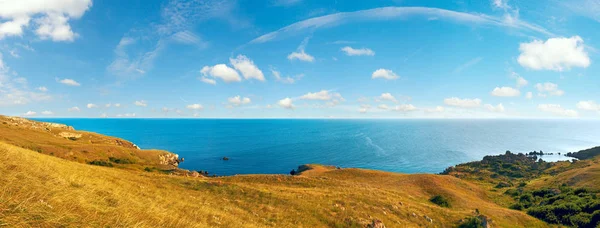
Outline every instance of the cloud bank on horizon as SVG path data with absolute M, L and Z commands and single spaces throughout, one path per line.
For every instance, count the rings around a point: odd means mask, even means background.
M 418 1 L 347 2 L 299 0 L 276 5 L 272 1 L 198 0 L 126 1 L 107 0 L 98 5 L 89 0 L 21 0 L 0 2 L 0 114 L 33 117 L 106 117 L 129 118 L 157 117 L 256 118 L 600 118 L 599 69 L 595 62 L 599 37 L 600 14 L 582 5 L 600 5 L 596 0 L 542 3 L 512 0 L 493 0 L 488 2 L 436 1 L 423 5 Z

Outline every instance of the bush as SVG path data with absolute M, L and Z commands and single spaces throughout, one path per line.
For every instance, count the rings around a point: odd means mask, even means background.
M 88 164 L 92 165 L 101 166 L 109 167 L 113 167 L 113 164 L 111 162 L 100 160 L 95 160 L 88 163 Z
M 135 164 L 135 162 L 129 159 L 125 158 L 121 158 L 109 157 L 109 160 L 112 162 L 119 164 Z
M 512 185 L 512 184 L 505 182 L 500 182 L 494 187 L 497 188 L 502 188 L 511 187 Z
M 461 223 L 458 226 L 458 228 L 485 228 L 483 219 L 477 216 L 473 216 L 475 217 L 470 217 L 466 219 Z
M 433 203 L 438 205 L 442 207 L 445 207 L 450 208 L 451 206 L 449 201 L 444 197 L 440 195 L 435 195 L 429 200 Z

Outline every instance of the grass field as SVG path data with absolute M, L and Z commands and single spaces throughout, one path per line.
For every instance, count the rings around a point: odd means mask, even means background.
M 486 191 L 475 185 L 450 176 L 432 175 L 407 175 L 356 169 L 333 169 L 319 166 L 298 176 L 276 175 L 251 175 L 211 178 L 195 178 L 87 165 L 50 156 L 4 143 L 0 144 L 0 224 L 13 227 L 104 226 L 147 227 L 266 227 L 362 227 L 375 219 L 380 219 L 389 227 L 417 227 L 421 226 L 448 227 L 471 215 L 477 209 L 490 218 L 494 227 L 512 227 L 516 226 L 545 227 L 544 223 L 521 212 L 508 209 L 495 204 Z M 452 204 L 452 208 L 443 208 L 428 201 L 433 195 L 444 195 Z M 424 216 L 433 219 L 431 224 Z

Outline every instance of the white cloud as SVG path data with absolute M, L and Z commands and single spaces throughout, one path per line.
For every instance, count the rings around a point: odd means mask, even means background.
M 473 108 L 478 107 L 480 106 L 482 101 L 478 98 L 474 99 L 462 99 L 455 97 L 451 97 L 453 98 L 448 98 L 444 99 L 444 103 L 447 105 L 452 106 L 464 108 Z
M 312 62 L 314 61 L 314 57 L 304 52 L 306 51 L 302 50 L 298 51 L 300 52 L 293 52 L 291 53 L 286 57 L 290 60 L 299 60 L 308 62 Z
M 228 98 L 228 102 L 232 105 L 239 106 L 239 105 L 243 105 L 251 103 L 251 99 L 247 97 L 242 97 L 238 95 L 238 96 Z
M 278 71 L 272 68 L 271 67 L 271 71 L 276 80 L 277 81 L 278 81 L 285 84 L 292 84 L 301 79 L 304 75 L 302 74 L 297 75 L 294 77 L 288 77 L 290 76 L 284 77 L 280 75 L 282 74 Z
M 399 76 L 392 71 L 390 70 L 381 68 L 377 70 L 372 73 L 372 79 L 382 78 L 388 80 L 394 80 L 399 78 Z
M 127 113 L 123 114 L 118 114 L 115 116 L 120 117 L 136 117 L 136 113 Z
M 3 62 L 3 57 L 1 52 L 0 55 L 0 106 L 24 105 L 29 103 L 32 101 L 46 101 L 52 99 L 52 96 L 45 94 L 47 93 L 41 92 L 41 93 L 30 89 L 26 78 L 17 76 L 18 74 Z
M 72 79 L 65 79 L 67 78 L 60 80 L 58 82 L 66 85 L 73 86 L 81 86 L 79 85 L 81 84 L 76 81 Z
M 381 104 L 376 108 L 384 110 L 388 110 L 391 108 L 387 105 L 385 104 Z
M 325 101 L 326 100 L 330 100 L 335 99 L 344 100 L 340 93 L 331 93 L 330 91 L 326 90 L 320 90 L 322 91 L 312 93 L 310 92 L 300 97 L 300 99 L 311 100 L 321 100 Z
M 576 107 L 579 109 L 587 111 L 600 111 L 600 104 L 598 104 L 594 101 L 590 100 L 586 101 L 581 101 L 576 104 Z
M 42 39 L 51 39 L 54 41 L 73 41 L 78 35 L 70 28 L 69 20 L 74 19 L 79 19 L 92 5 L 92 0 L 46 0 L 42 1 L 36 0 L 21 0 L 17 1 L 0 1 L 0 17 L 4 22 L 0 23 L 0 39 L 9 36 L 22 36 L 24 28 L 29 27 L 30 21 L 34 21 L 37 26 L 35 33 Z
M 200 78 L 200 82 L 201 81 L 204 83 L 208 84 L 215 85 L 217 84 L 216 80 L 208 78 L 203 76 L 203 77 Z
M 15 58 L 20 58 L 20 55 L 17 53 L 16 49 L 12 49 L 14 50 L 9 51 L 10 55 L 14 57 Z
M 243 55 L 239 55 L 235 58 L 236 59 L 230 58 L 230 62 L 236 70 L 240 71 L 246 80 L 251 79 L 255 79 L 261 81 L 265 81 L 265 78 L 262 71 L 256 66 L 252 60 Z
M 109 108 L 113 105 L 110 103 L 106 104 L 105 103 L 105 108 Z
M 191 105 L 187 105 L 186 108 L 192 110 L 202 110 L 204 107 L 200 104 L 189 104 Z
M 485 104 L 484 106 L 488 111 L 495 112 L 504 112 L 505 110 L 504 106 L 501 103 L 496 106 L 494 106 L 490 104 Z
M 97 105 L 95 104 L 89 103 L 88 105 L 87 103 L 87 108 L 91 109 L 92 108 L 97 108 Z
M 492 2 L 494 7 L 498 8 L 505 9 L 509 7 L 506 1 L 507 0 L 493 0 Z
M 531 92 L 527 92 L 526 95 L 527 100 L 528 99 L 532 99 L 533 97 L 533 93 Z
M 441 112 L 444 112 L 445 110 L 446 109 L 442 106 L 436 106 L 435 108 L 425 109 L 426 112 L 432 113 L 439 112 L 437 113 Z
M 69 18 L 63 15 L 54 13 L 48 13 L 46 17 L 38 18 L 40 19 L 35 20 L 39 26 L 35 33 L 42 39 L 51 39 L 54 41 L 73 41 L 77 34 L 72 31 L 70 26 L 68 23 Z
M 349 46 L 348 46 L 341 48 L 341 51 L 345 52 L 346 55 L 351 56 L 360 56 L 364 55 L 369 56 L 374 56 L 375 54 L 375 52 L 368 48 L 365 48 L 355 49 Z
M 513 97 L 520 96 L 520 91 L 511 87 L 496 87 L 491 93 L 491 95 L 501 97 Z
M 114 107 L 121 107 L 121 104 L 120 103 L 116 103 L 115 102 Z
M 66 109 L 70 112 L 76 112 L 74 111 L 79 112 L 80 110 L 80 108 L 76 106 L 74 107 L 73 107 Z
M 288 109 L 294 109 L 295 106 L 293 105 L 292 100 L 291 98 L 285 98 L 283 99 L 278 101 L 278 105 L 283 108 Z
M 558 104 L 538 104 L 538 109 L 544 112 L 552 113 L 552 114 L 560 116 L 573 117 L 577 117 L 578 115 L 577 111 L 563 108 Z
M 389 101 L 397 102 L 397 99 L 390 93 L 382 93 L 379 98 L 379 99 Z
M 479 57 L 472 59 L 465 63 L 461 65 L 456 68 L 455 67 L 454 73 L 459 73 L 468 68 L 475 65 L 480 62 L 480 61 L 484 59 L 482 57 Z
M 40 87 L 39 87 L 36 89 L 42 92 L 47 92 L 48 90 L 46 87 L 42 86 Z
M 188 30 L 184 30 L 186 31 L 180 31 L 175 33 L 170 37 L 176 42 L 184 44 L 195 45 L 200 48 L 204 48 L 208 46 L 209 45 L 205 42 L 198 36 L 192 32 Z
M 516 87 L 518 88 L 528 85 L 528 81 L 522 77 L 518 76 L 516 78 Z
M 587 53 L 584 49 L 584 42 L 582 38 L 578 36 L 574 36 L 569 38 L 560 37 L 558 38 L 551 38 L 546 41 L 536 40 L 529 43 L 521 43 L 519 49 L 521 53 L 518 58 L 519 64 L 524 67 L 536 70 L 546 70 L 561 71 L 568 70 L 572 67 L 580 67 L 587 68 L 590 64 L 590 60 Z
M 289 60 L 297 60 L 309 62 L 313 62 L 314 61 L 314 57 L 306 53 L 305 50 L 306 47 L 310 38 L 311 37 L 308 37 L 304 39 L 297 49 L 297 51 L 295 52 L 290 53 L 287 57 Z
M 414 111 L 418 109 L 413 105 L 411 104 L 402 104 L 393 108 L 392 110 L 397 111 L 403 112 Z
M 147 106 L 147 102 L 143 100 L 139 100 L 141 101 L 136 101 L 135 100 L 134 105 L 142 107 L 146 107 Z
M 52 115 L 55 114 L 51 111 L 42 111 L 41 114 L 44 115 Z
M 418 17 L 426 19 L 435 17 L 441 20 L 445 20 L 474 25 L 487 26 L 489 25 L 539 33 L 546 35 L 553 35 L 545 29 L 536 25 L 530 24 L 521 20 L 516 20 L 508 21 L 503 17 L 496 17 L 479 13 L 466 13 L 436 8 L 420 7 L 383 7 L 378 8 L 349 12 L 342 12 L 311 18 L 288 25 L 276 31 L 265 34 L 251 41 L 250 43 L 263 43 L 275 40 L 280 38 L 297 34 L 304 34 L 308 31 L 314 32 L 316 30 L 338 26 L 352 22 L 371 21 L 376 20 L 383 21 L 399 19 L 405 19 L 408 17 Z
M 111 64 L 106 68 L 111 72 L 116 75 L 130 78 L 134 78 L 142 76 L 153 67 L 154 60 L 158 55 L 161 50 L 166 46 L 164 41 L 157 42 L 153 49 L 149 51 L 142 53 L 135 53 L 136 58 L 131 58 L 128 52 L 128 47 L 133 45 L 137 43 L 137 39 L 127 36 L 123 36 L 114 50 L 115 58 Z
M 370 108 L 371 110 L 371 105 L 365 104 L 361 104 L 359 110 L 357 110 L 361 113 L 366 113 Z
M 232 68 L 231 68 L 224 64 L 218 64 L 211 67 L 212 66 L 204 66 L 201 70 L 202 75 L 207 76 L 209 76 L 220 79 L 227 83 L 234 82 L 239 82 L 242 80 L 240 76 L 237 71 Z
M 23 114 L 25 116 L 33 116 L 37 114 L 37 113 L 33 111 L 29 111 Z
M 560 96 L 564 95 L 565 92 L 562 90 L 558 89 L 558 85 L 553 83 L 547 82 L 545 83 L 537 83 L 535 86 L 535 87 L 539 92 L 541 97 L 545 97 L 548 93 L 548 95 L 556 96 Z

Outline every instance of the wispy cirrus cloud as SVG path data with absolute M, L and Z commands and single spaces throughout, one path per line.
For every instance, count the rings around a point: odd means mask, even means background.
M 349 12 L 341 12 L 312 18 L 294 23 L 272 32 L 265 34 L 254 39 L 249 43 L 264 43 L 281 38 L 281 37 L 290 36 L 305 32 L 332 27 L 354 22 L 369 21 L 396 20 L 412 17 L 421 17 L 425 19 L 434 17 L 440 20 L 448 20 L 453 22 L 480 25 L 488 25 L 514 29 L 550 36 L 553 34 L 540 26 L 523 21 L 516 18 L 512 18 L 508 21 L 506 17 L 499 17 L 482 14 L 461 12 L 437 8 L 421 7 L 383 7 L 378 8 Z
M 115 59 L 107 68 L 108 71 L 115 75 L 128 79 L 133 79 L 143 76 L 153 68 L 156 59 L 172 42 L 204 48 L 208 46 L 208 42 L 202 39 L 200 35 L 196 34 L 193 30 L 194 26 L 209 19 L 219 19 L 227 21 L 233 26 L 247 26 L 247 21 L 238 19 L 233 12 L 237 9 L 237 2 L 233 0 L 171 0 L 161 8 L 161 19 L 158 23 L 139 28 L 134 28 L 124 35 L 114 50 Z M 145 42 L 137 42 L 143 40 Z

